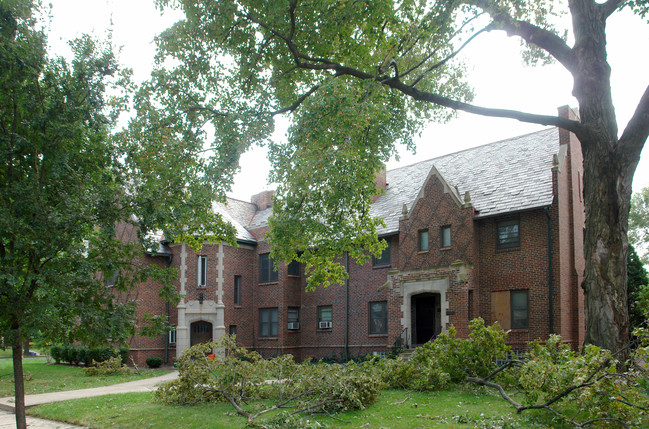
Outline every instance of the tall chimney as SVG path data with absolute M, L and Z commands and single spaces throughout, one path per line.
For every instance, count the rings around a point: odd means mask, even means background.
M 378 198 L 380 194 L 380 190 L 385 190 L 387 186 L 386 171 L 384 167 L 383 169 L 376 173 L 374 178 L 374 182 L 377 188 L 377 192 L 373 197 L 372 202 L 374 203 Z
M 558 108 L 558 117 L 568 119 L 570 120 L 579 121 L 579 118 L 576 112 L 568 105 L 565 105 Z M 567 144 L 570 142 L 570 132 L 564 129 L 559 128 L 559 135 L 560 145 Z
M 275 190 L 267 190 L 254 195 L 251 198 L 251 203 L 255 205 L 258 210 L 264 210 L 272 206 L 273 202 L 272 201 L 275 194 Z

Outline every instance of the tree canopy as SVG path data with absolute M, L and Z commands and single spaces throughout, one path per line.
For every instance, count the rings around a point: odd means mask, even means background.
M 114 133 L 118 118 L 128 105 L 133 90 L 129 70 L 121 70 L 110 46 L 85 36 L 71 43 L 74 57 L 71 61 L 47 55 L 40 3 L 27 0 L 0 2 L 0 335 L 13 347 L 17 427 L 25 427 L 21 356 L 23 341 L 38 335 L 54 341 L 78 339 L 88 343 L 123 342 L 134 330 L 134 303 L 115 300 L 114 290 L 123 291 L 150 276 L 164 282 L 163 297 L 173 300 L 172 273 L 132 263 L 145 250 L 155 251 L 160 232 L 171 238 L 186 235 L 197 242 L 207 236 L 214 240 L 233 240 L 233 229 L 212 212 L 212 202 L 224 195 L 215 189 L 220 183 L 214 180 L 214 166 L 195 149 L 195 140 L 177 132 L 171 122 L 165 127 L 148 128 L 146 96 L 136 96 L 136 106 L 141 115 L 126 131 Z M 126 225 L 138 231 L 139 240 L 120 240 L 115 228 Z M 116 276 L 112 287 L 106 287 L 107 280 Z
M 586 341 L 611 349 L 621 348 L 629 338 L 626 285 L 627 230 L 632 178 L 649 131 L 649 89 L 644 92 L 629 124 L 620 133 L 612 100 L 606 41 L 606 19 L 626 7 L 645 17 L 649 7 L 647 1 L 614 1 L 570 0 L 566 3 L 547 0 L 468 1 L 394 0 L 359 1 L 337 0 L 316 1 L 208 0 L 202 2 L 158 0 L 161 7 L 179 6 L 187 16 L 159 36 L 158 71 L 153 83 L 157 91 L 174 94 L 174 103 L 163 110 L 180 112 L 187 127 L 210 120 L 215 128 L 214 149 L 232 155 L 232 161 L 253 144 L 267 144 L 274 115 L 290 114 L 291 124 L 287 141 L 270 145 L 273 170 L 271 178 L 279 184 L 268 238 L 275 258 L 306 262 L 312 285 L 342 280 L 345 269 L 331 260 L 347 253 L 362 263 L 370 253 L 378 254 L 383 246 L 376 236 L 377 221 L 369 215 L 370 200 L 377 191 L 372 179 L 400 142 L 408 145 L 427 120 L 447 120 L 455 110 L 559 127 L 572 131 L 580 140 L 584 157 L 584 196 L 586 207 L 585 260 Z M 464 47 L 485 32 L 501 31 L 521 41 L 523 60 L 533 64 L 556 61 L 573 76 L 573 94 L 579 102 L 579 120 L 472 105 L 472 90 L 464 78 L 464 65 L 456 59 Z M 557 28 L 555 16 L 570 14 L 571 28 Z
M 639 253 L 640 258 L 645 265 L 649 265 L 649 187 L 644 187 L 640 192 L 633 194 L 631 201 L 631 207 L 629 217 L 629 240 L 636 248 Z

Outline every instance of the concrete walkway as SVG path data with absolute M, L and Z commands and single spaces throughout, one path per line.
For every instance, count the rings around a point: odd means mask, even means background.
M 100 387 L 86 389 L 29 395 L 26 395 L 25 399 L 26 407 L 49 403 L 89 397 L 93 397 L 111 394 L 129 393 L 138 392 L 150 392 L 156 389 L 157 385 L 174 379 L 178 377 L 178 371 L 173 372 L 157 377 Z M 0 429 L 4 429 L 15 428 L 14 403 L 14 397 L 5 397 L 0 399 Z M 34 429 L 77 428 L 79 427 L 62 423 L 29 417 L 27 423 L 28 427 Z

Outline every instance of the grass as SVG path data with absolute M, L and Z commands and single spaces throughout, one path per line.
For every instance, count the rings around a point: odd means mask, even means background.
M 360 427 L 377 428 L 472 428 L 476 427 L 493 428 L 501 427 L 516 428 L 557 428 L 561 425 L 548 419 L 542 412 L 517 415 L 514 409 L 499 397 L 482 389 L 471 390 L 458 388 L 451 390 L 424 393 L 418 392 L 409 393 L 401 390 L 384 390 L 378 401 L 367 409 L 347 412 L 336 415 L 336 419 L 323 415 L 306 416 L 311 421 L 331 428 L 356 428 Z M 152 401 L 150 393 L 132 393 L 83 399 L 37 406 L 28 410 L 28 414 L 36 416 L 100 429 L 112 427 L 128 428 L 165 427 L 202 428 L 244 428 L 247 420 L 236 414 L 231 406 L 223 403 L 188 406 L 163 405 Z
M 90 388 L 137 380 L 162 375 L 169 371 L 151 370 L 141 370 L 142 375 L 132 374 L 122 374 L 107 376 L 86 376 L 80 367 L 62 365 L 48 364 L 45 358 L 32 358 L 23 360 L 23 365 L 25 380 L 25 394 L 43 393 Z M 11 360 L 1 360 L 0 365 L 0 397 L 13 396 L 14 392 L 13 373 L 13 364 Z

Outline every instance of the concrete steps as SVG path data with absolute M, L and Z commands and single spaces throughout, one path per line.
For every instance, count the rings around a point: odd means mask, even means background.
M 414 355 L 416 349 L 415 348 L 411 348 L 409 349 L 404 349 L 399 355 L 400 358 L 406 362 L 411 360 Z

